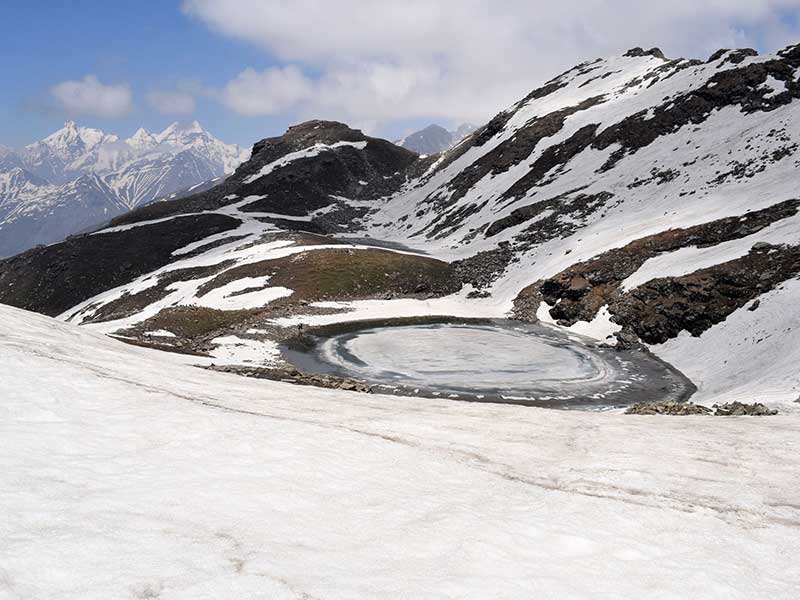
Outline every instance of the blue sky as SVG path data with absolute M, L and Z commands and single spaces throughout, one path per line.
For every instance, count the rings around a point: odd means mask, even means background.
M 0 85 L 0 144 L 16 147 L 38 139 L 56 130 L 68 116 L 83 124 L 125 135 L 132 133 L 140 126 L 159 131 L 174 120 L 199 119 L 206 128 L 231 142 L 247 144 L 285 128 L 286 116 L 264 117 L 243 117 L 208 98 L 197 98 L 197 113 L 188 115 L 161 115 L 139 100 L 130 114 L 122 118 L 100 118 L 82 114 L 66 114 L 50 103 L 48 89 L 59 81 L 80 79 L 90 72 L 107 83 L 129 82 L 136 101 L 151 88 L 172 88 L 178 80 L 195 80 L 211 86 L 224 84 L 241 70 L 243 65 L 268 66 L 272 63 L 267 55 L 249 44 L 211 33 L 203 24 L 189 18 L 181 12 L 179 3 L 167 1 L 139 2 L 131 0 L 98 1 L 94 0 L 53 1 L 33 0 L 22 2 L 6 0 L 0 27 L 0 55 L 6 59 L 13 75 L 13 85 Z
M 753 46 L 763 53 L 800 41 L 800 0 L 673 0 L 669 3 L 643 3 L 630 0 L 563 0 L 559 3 L 531 0 L 506 0 L 503 4 L 486 0 L 144 0 L 5 1 L 0 26 L 0 50 L 8 82 L 0 87 L 0 144 L 16 147 L 48 135 L 68 118 L 127 137 L 140 126 L 157 131 L 175 120 L 197 120 L 223 140 L 248 145 L 264 136 L 280 134 L 289 124 L 312 117 L 337 118 L 377 135 L 395 137 L 433 121 L 452 126 L 464 121 L 480 123 L 556 73 L 586 59 L 621 52 L 634 45 L 661 47 L 670 56 L 706 57 L 718 47 Z

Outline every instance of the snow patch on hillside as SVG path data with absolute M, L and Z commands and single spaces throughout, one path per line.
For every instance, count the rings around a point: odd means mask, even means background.
M 249 184 L 294 161 L 315 156 L 322 152 L 334 150 L 341 147 L 352 147 L 361 150 L 366 149 L 367 141 L 355 142 L 340 141 L 332 144 L 326 144 L 318 143 L 298 151 L 289 153 L 274 161 L 262 167 L 257 173 L 247 177 L 244 181 L 245 184 Z

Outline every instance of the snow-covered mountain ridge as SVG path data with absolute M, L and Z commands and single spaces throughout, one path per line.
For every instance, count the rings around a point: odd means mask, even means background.
M 229 174 L 250 152 L 222 142 L 203 129 L 196 121 L 185 126 L 175 122 L 160 133 L 151 133 L 142 128 L 125 141 L 96 129 L 81 127 L 69 120 L 62 129 L 16 152 L 10 149 L 0 150 L 0 173 L 5 182 L 0 192 L 0 215 L 0 256 L 8 256 L 38 244 L 50 243 L 104 222 L 126 211 L 159 198 L 165 198 L 194 186 Z M 76 182 L 87 176 L 100 177 L 102 184 L 91 188 L 90 197 L 76 197 Z M 19 169 L 28 173 L 21 177 Z
M 699 389 L 696 399 L 737 398 L 787 402 L 800 395 L 796 365 L 800 344 L 789 343 L 799 329 L 800 220 L 795 182 L 800 144 L 800 46 L 764 57 L 750 50 L 722 50 L 706 60 L 666 59 L 659 50 L 636 48 L 622 55 L 584 63 L 549 81 L 443 154 L 424 157 L 336 122 L 312 121 L 290 128 L 284 136 L 258 141 L 249 160 L 218 186 L 176 202 L 152 204 L 115 219 L 109 229 L 0 262 L 0 300 L 149 343 L 148 331 L 169 331 L 158 345 L 232 359 L 244 348 L 264 350 L 254 365 L 269 365 L 275 358 L 275 344 L 290 327 L 366 318 L 430 315 L 504 317 L 543 321 L 623 347 L 644 345 L 688 375 Z

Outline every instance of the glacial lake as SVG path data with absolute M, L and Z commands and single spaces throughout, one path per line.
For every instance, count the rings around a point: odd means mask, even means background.
M 593 340 L 549 326 L 504 320 L 442 321 L 389 320 L 378 322 L 355 322 L 310 329 L 282 349 L 285 357 L 302 371 L 353 378 L 372 384 L 373 392 L 448 398 L 473 401 L 500 402 L 560 408 L 598 409 L 619 407 L 646 400 L 686 400 L 696 389 L 688 379 L 669 365 L 647 352 L 606 347 Z

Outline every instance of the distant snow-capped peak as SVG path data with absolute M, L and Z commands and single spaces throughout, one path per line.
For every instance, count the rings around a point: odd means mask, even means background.
M 203 156 L 214 162 L 222 164 L 224 173 L 231 173 L 242 162 L 249 158 L 249 150 L 243 150 L 237 145 L 226 144 L 204 129 L 197 120 L 187 124 L 175 122 L 170 125 L 160 133 L 153 136 L 159 144 L 171 146 L 179 151 L 190 149 L 199 150 Z
M 160 198 L 170 197 L 232 173 L 240 163 L 249 158 L 249 151 L 223 142 L 208 132 L 196 120 L 187 124 L 173 123 L 157 134 L 142 127 L 127 139 L 68 121 L 57 131 L 17 152 L 9 148 L 0 147 L 0 226 L 3 230 L 3 238 L 0 242 L 0 257 L 21 251 L 37 243 L 50 243 L 133 208 Z
M 153 134 L 141 126 L 131 137 L 125 140 L 126 144 L 136 151 L 147 151 L 157 146 L 159 142 Z
M 67 161 L 73 160 L 88 152 L 95 150 L 102 145 L 119 141 L 118 136 L 106 133 L 97 129 L 77 126 L 75 122 L 70 120 L 65 123 L 63 128 L 46 137 L 42 140 L 26 147 L 26 149 L 36 150 L 45 146 L 61 159 Z

